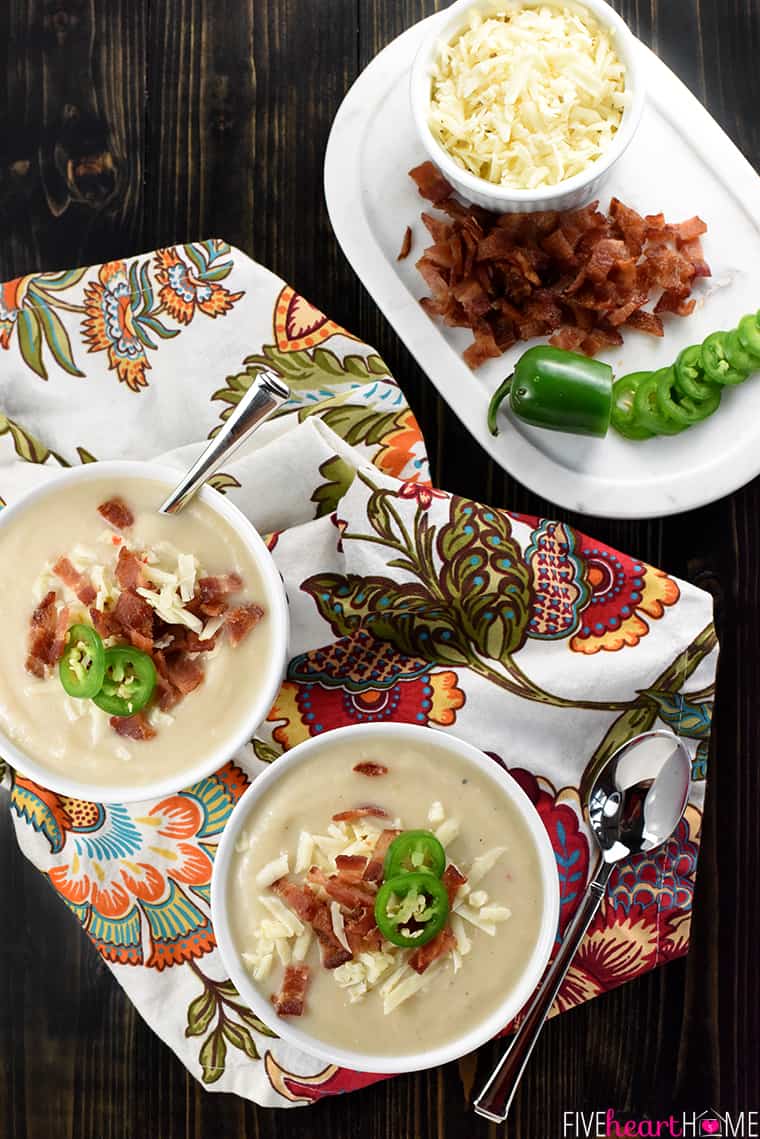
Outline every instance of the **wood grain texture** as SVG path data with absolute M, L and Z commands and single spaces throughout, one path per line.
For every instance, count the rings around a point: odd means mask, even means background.
M 91 263 L 201 236 L 222 235 L 274 269 L 343 324 L 376 345 L 403 385 L 430 445 L 436 480 L 451 490 L 529 513 L 559 513 L 495 467 L 443 404 L 356 280 L 330 233 L 322 196 L 322 157 L 332 117 L 355 75 L 388 41 L 437 5 L 429 0 L 8 0 L 0 6 L 0 37 L 7 53 L 0 91 L 0 280 L 36 269 Z M 760 1108 L 760 1007 L 756 959 L 760 935 L 760 832 L 756 820 L 760 748 L 756 695 L 760 685 L 760 488 L 757 482 L 718 504 L 663 522 L 594 521 L 558 512 L 609 542 L 708 588 L 716 600 L 722 651 L 715 734 L 690 956 L 554 1021 L 546 1028 L 519 1094 L 508 1133 L 521 1139 L 555 1139 L 562 1134 L 562 1111 L 604 1108 L 656 1117 L 680 1110 Z M 69 914 L 17 850 L 6 810 L 0 810 L 0 1138 L 11 1139 L 204 1139 L 208 1137 L 342 1139 L 470 1139 L 498 1133 L 473 1117 L 466 1101 L 498 1052 L 497 1045 L 439 1071 L 403 1077 L 301 1112 L 264 1112 L 235 1097 L 205 1093 L 141 1021 Z M 757 0 L 615 0 L 618 10 L 688 84 L 756 166 L 760 166 L 760 5 Z

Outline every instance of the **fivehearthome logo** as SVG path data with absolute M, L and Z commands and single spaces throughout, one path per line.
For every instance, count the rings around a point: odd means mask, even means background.
M 620 1119 L 613 1108 L 586 1113 L 582 1112 L 563 1112 L 563 1139 L 646 1139 L 724 1139 L 728 1137 L 739 1137 L 743 1139 L 760 1139 L 760 1111 L 753 1110 L 730 1113 L 710 1109 L 699 1112 L 688 1112 L 659 1119 Z

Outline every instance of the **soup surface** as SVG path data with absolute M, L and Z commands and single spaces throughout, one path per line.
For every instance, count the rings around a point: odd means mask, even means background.
M 420 743 L 412 747 L 381 741 L 342 741 L 291 770 L 255 804 L 237 841 L 228 886 L 228 906 L 234 943 L 263 997 L 279 1003 L 286 967 L 309 966 L 303 1012 L 293 1023 L 325 1044 L 377 1054 L 402 1056 L 445 1043 L 477 1025 L 518 981 L 538 941 L 544 899 L 538 852 L 532 834 L 509 798 L 486 775 L 436 744 L 435 732 L 420 728 Z M 325 968 L 327 955 L 304 922 L 290 922 L 290 936 L 283 936 L 280 905 L 288 901 L 281 877 L 265 888 L 262 883 L 283 872 L 287 856 L 287 882 L 324 881 L 350 856 L 369 851 L 384 828 L 426 830 L 435 833 L 444 847 L 447 860 L 469 877 L 454 897 L 448 925 L 457 942 L 420 974 L 408 965 L 413 950 L 397 948 L 384 939 L 369 952 L 350 934 L 353 918 L 345 905 L 343 934 L 352 936 L 353 950 L 339 967 Z M 334 822 L 332 817 L 366 803 L 383 809 L 388 817 Z M 388 772 L 372 778 L 353 770 L 361 763 L 381 764 Z M 331 899 L 318 890 L 328 908 Z
M 0 532 L 0 622 L 4 631 L 0 646 L 0 724 L 4 732 L 40 764 L 73 780 L 108 786 L 138 785 L 173 775 L 199 762 L 243 717 L 265 673 L 271 642 L 264 584 L 252 555 L 234 529 L 198 497 L 174 517 L 161 516 L 156 509 L 166 496 L 167 486 L 152 479 L 87 481 L 35 502 Z M 78 622 L 91 624 L 90 605 L 81 603 L 73 590 L 52 570 L 59 558 L 68 557 L 99 590 L 97 603 L 106 611 L 114 606 L 113 598 L 101 601 L 103 576 L 122 543 L 146 562 L 142 584 L 149 592 L 158 590 L 159 566 L 177 566 L 180 554 L 194 584 L 202 575 L 238 575 L 242 582 L 229 604 L 242 607 L 259 601 L 265 613 L 237 646 L 232 644 L 222 616 L 212 652 L 173 654 L 192 675 L 194 664 L 202 670 L 202 680 L 171 707 L 161 711 L 158 688 L 145 712 L 153 738 L 136 740 L 119 734 L 93 701 L 68 697 L 60 681 L 57 667 L 46 667 L 41 678 L 27 670 L 32 612 L 54 590 L 58 609 L 67 606 L 69 625 Z M 133 513 L 133 523 L 122 531 L 108 524 L 97 507 L 117 496 Z M 168 640 L 165 625 L 156 624 L 157 644 Z M 126 643 L 128 638 L 119 634 L 104 643 Z M 206 615 L 200 616 L 205 631 L 210 627 Z

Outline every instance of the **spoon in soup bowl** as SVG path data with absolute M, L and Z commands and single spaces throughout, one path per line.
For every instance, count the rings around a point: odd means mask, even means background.
M 290 396 L 289 388 L 272 370 L 265 370 L 258 373 L 230 416 L 184 477 L 159 508 L 161 514 L 176 514 L 183 508 L 199 489 L 222 465 Z
M 474 1103 L 475 1112 L 493 1122 L 503 1123 L 506 1119 L 517 1087 L 565 976 L 605 894 L 610 875 L 618 863 L 634 855 L 654 850 L 670 838 L 682 817 L 688 797 L 691 768 L 688 752 L 681 741 L 669 731 L 652 731 L 633 738 L 615 752 L 601 770 L 589 794 L 587 806 L 589 821 L 600 850 L 600 861 L 556 956 L 505 1054 Z

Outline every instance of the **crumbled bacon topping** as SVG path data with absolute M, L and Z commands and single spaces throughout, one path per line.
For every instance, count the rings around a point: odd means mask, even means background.
M 332 816 L 332 822 L 347 822 L 352 823 L 368 817 L 385 818 L 389 817 L 386 811 L 382 808 L 371 804 L 369 805 L 363 805 L 348 809 L 337 813 Z
M 59 660 L 63 652 L 64 643 L 58 632 L 58 616 L 55 591 L 51 590 L 43 598 L 34 610 L 30 619 L 29 647 L 26 663 L 26 670 L 38 678 L 43 678 L 51 667 Z
M 340 854 L 336 857 L 335 861 L 337 870 L 342 877 L 348 881 L 359 882 L 363 880 L 364 873 L 369 861 L 366 857 L 359 855 Z
M 344 927 L 347 939 L 354 955 L 364 951 L 380 950 L 382 946 L 383 938 L 376 924 L 374 910 L 374 906 L 367 906 L 353 911 L 344 921 Z
M 467 882 L 467 878 L 453 863 L 449 863 L 446 867 L 441 880 L 446 888 L 450 907 L 452 907 L 459 887 Z
M 111 614 L 114 620 L 132 645 L 145 652 L 151 653 L 153 649 L 153 622 L 154 612 L 150 605 L 133 589 L 123 589 L 119 596 Z
M 308 881 L 322 887 L 328 896 L 349 910 L 361 909 L 374 904 L 375 889 L 368 883 L 362 883 L 361 877 L 357 879 L 352 873 L 349 877 L 340 872 L 332 875 L 327 875 L 319 868 L 312 866 L 309 870 L 307 875 Z
M 318 900 L 312 890 L 305 886 L 290 882 L 284 877 L 273 882 L 270 888 L 278 896 L 290 907 L 299 919 L 306 922 L 311 922 L 316 913 Z
M 227 596 L 241 590 L 243 586 L 242 578 L 235 572 L 223 575 L 208 576 L 198 580 L 197 606 L 200 612 L 207 616 L 219 616 L 227 610 Z
M 227 610 L 225 617 L 225 623 L 230 644 L 234 647 L 238 646 L 242 641 L 259 622 L 264 615 L 264 610 L 260 605 L 253 603 Z
M 89 606 L 96 598 L 97 592 L 85 574 L 78 572 L 69 559 L 65 556 L 57 559 L 53 567 L 53 573 L 60 578 L 63 583 L 73 591 L 81 603 Z
M 363 875 L 364 880 L 377 883 L 382 880 L 385 855 L 391 843 L 402 832 L 397 829 L 385 829 L 381 833 L 372 852 L 372 856 L 368 862 Z
M 308 984 L 310 971 L 308 966 L 288 964 L 285 968 L 281 989 L 278 993 L 272 995 L 271 999 L 278 1016 L 299 1016 L 303 1014 L 305 1003 L 305 996 Z
M 142 711 L 127 717 L 112 716 L 109 721 L 111 728 L 120 736 L 138 741 L 150 740 L 156 736 L 156 732 Z
M 424 972 L 432 962 L 451 950 L 455 949 L 457 944 L 456 937 L 447 925 L 437 935 L 424 945 L 414 950 L 408 961 L 410 967 L 420 974 Z
M 144 565 L 133 551 L 129 550 L 126 546 L 121 546 L 115 570 L 116 579 L 121 589 L 136 589 L 145 585 Z
M 132 511 L 120 497 L 113 497 L 99 506 L 98 511 L 105 520 L 113 527 L 118 530 L 126 530 L 134 524 L 134 517 Z
M 688 316 L 696 303 L 689 297 L 696 278 L 711 275 L 699 242 L 708 227 L 697 217 L 669 225 L 662 214 L 644 216 L 613 197 L 608 216 L 598 210 L 596 201 L 577 210 L 495 215 L 476 205 L 465 206 L 452 196 L 452 188 L 429 161 L 409 172 L 424 196 L 449 216 L 448 222 L 423 212 L 422 219 L 434 240 L 416 264 L 431 293 L 420 301 L 426 312 L 449 326 L 470 328 L 476 337 L 463 356 L 472 369 L 501 354 L 517 342 L 541 336 L 557 346 L 593 356 L 605 347 L 622 344 L 621 328 L 634 328 L 656 336 L 663 336 L 661 312 Z M 653 313 L 644 308 L 652 295 L 660 295 Z
M 319 899 L 315 899 L 315 907 L 310 923 L 320 945 L 323 966 L 328 969 L 334 969 L 352 959 L 352 953 L 341 944 L 335 933 L 329 908 L 327 904 Z
M 370 777 L 378 777 L 386 775 L 389 769 L 383 764 L 372 762 L 360 762 L 353 766 L 353 772 Z

